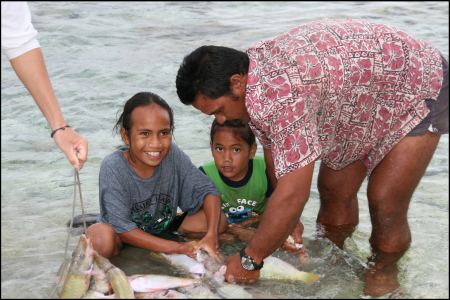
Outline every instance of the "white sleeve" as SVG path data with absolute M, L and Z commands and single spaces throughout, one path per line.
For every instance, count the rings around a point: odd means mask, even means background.
M 33 26 L 31 22 L 31 16 L 27 2 L 5 2 L 1 1 L 1 47 L 8 58 L 10 60 L 23 54 L 35 48 L 39 48 L 40 46 L 36 38 L 38 33 Z

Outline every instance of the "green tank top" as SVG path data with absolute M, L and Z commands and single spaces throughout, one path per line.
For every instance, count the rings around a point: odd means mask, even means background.
M 264 158 L 255 156 L 253 160 L 253 168 L 251 176 L 246 184 L 240 187 L 233 187 L 228 185 L 223 181 L 215 164 L 214 161 L 209 162 L 203 165 L 202 167 L 206 174 L 214 183 L 221 196 L 221 207 L 225 214 L 235 211 L 236 209 L 241 210 L 246 208 L 260 215 L 264 211 L 266 203 L 266 194 L 268 187 L 268 182 L 265 171 L 266 169 Z

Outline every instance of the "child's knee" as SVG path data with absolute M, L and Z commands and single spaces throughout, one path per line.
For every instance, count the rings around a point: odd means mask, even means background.
M 110 224 L 101 223 L 97 223 L 92 225 L 87 228 L 86 233 L 88 237 L 91 241 L 94 249 L 101 255 L 107 258 L 118 254 L 121 244 L 120 239 L 113 228 Z

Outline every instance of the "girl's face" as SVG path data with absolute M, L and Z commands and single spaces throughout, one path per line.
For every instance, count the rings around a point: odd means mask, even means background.
M 212 155 L 213 155 L 216 166 L 222 175 L 233 181 L 239 181 L 243 179 L 247 173 L 249 160 L 255 156 L 256 150 L 256 145 L 249 146 L 247 142 L 234 133 L 230 128 L 219 128 L 214 135 L 213 142 L 211 146 Z
M 136 107 L 131 114 L 131 128 L 129 134 L 122 127 L 121 135 L 124 142 L 129 146 L 129 150 L 124 153 L 125 156 L 138 175 L 144 178 L 151 177 L 155 169 L 167 155 L 171 146 L 172 138 L 170 119 L 169 113 L 162 107 L 156 104 Z

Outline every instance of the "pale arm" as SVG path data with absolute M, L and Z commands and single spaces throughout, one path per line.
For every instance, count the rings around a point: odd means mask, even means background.
M 51 127 L 52 131 L 65 125 L 67 125 L 52 87 L 47 71 L 43 55 L 40 48 L 36 48 L 10 60 L 12 67 L 24 85 L 30 93 Z M 78 170 L 82 167 L 84 163 L 87 159 L 88 145 L 87 141 L 71 128 L 67 128 L 64 130 L 60 130 L 55 133 L 54 138 L 56 144 L 65 154 L 69 162 Z

